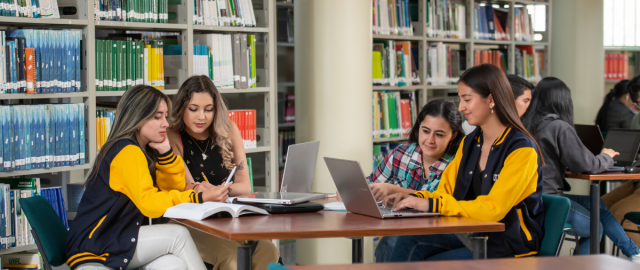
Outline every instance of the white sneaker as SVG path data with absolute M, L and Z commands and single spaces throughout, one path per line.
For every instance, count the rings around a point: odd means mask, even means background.
M 637 254 L 630 257 L 630 260 L 635 263 L 640 264 L 640 253 Z

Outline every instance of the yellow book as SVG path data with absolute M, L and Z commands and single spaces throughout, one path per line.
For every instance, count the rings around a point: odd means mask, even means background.
M 148 58 L 146 63 L 145 63 L 147 66 L 147 79 L 149 82 L 151 86 L 153 86 L 153 82 L 152 69 L 153 71 L 152 62 L 152 55 L 153 55 L 151 46 L 152 45 L 148 44 L 144 46 L 147 49 L 148 53 Z
M 102 132 L 101 131 L 101 125 L 102 127 L 100 120 L 101 120 L 100 113 L 99 111 L 96 116 L 96 137 L 97 151 L 99 152 L 101 148 L 102 144 L 101 137 Z
M 159 75 L 158 77 L 160 90 L 164 90 L 164 70 L 163 51 L 163 47 L 161 47 L 157 50 L 159 51 L 158 55 L 159 69 Z
M 382 60 L 381 53 L 378 51 L 373 51 L 372 54 L 372 65 L 373 75 L 373 79 L 382 79 Z

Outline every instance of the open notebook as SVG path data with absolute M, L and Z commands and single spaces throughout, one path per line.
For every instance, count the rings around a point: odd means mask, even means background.
M 234 217 L 238 217 L 242 215 L 251 214 L 261 214 L 270 215 L 267 211 L 253 206 L 247 205 L 212 202 L 206 202 L 201 204 L 189 203 L 183 203 L 170 208 L 165 212 L 164 217 L 169 218 L 189 219 L 196 220 L 203 220 L 217 213 L 226 212 L 230 214 Z

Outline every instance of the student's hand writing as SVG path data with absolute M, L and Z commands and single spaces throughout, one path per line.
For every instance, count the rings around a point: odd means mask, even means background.
M 395 185 L 387 183 L 374 183 L 376 184 L 371 184 L 369 185 L 371 190 L 374 195 L 376 201 L 380 201 L 387 197 L 388 196 L 397 193 L 396 188 L 397 188 Z
M 605 148 L 603 148 L 601 152 L 601 154 L 606 154 L 610 156 L 612 158 L 620 154 L 620 153 L 615 151 L 611 149 Z
M 204 182 L 200 182 L 195 188 L 194 191 L 197 193 L 203 192 L 210 189 L 214 187 L 215 186 L 209 183 L 210 182 L 202 181 Z
M 406 208 L 410 208 L 414 209 L 418 211 L 428 211 L 429 209 L 429 200 L 416 197 L 412 196 L 408 196 L 408 197 L 401 200 L 396 200 L 393 206 L 392 211 L 399 211 Z
M 167 153 L 170 149 L 171 151 L 171 146 L 167 137 L 168 136 L 164 136 L 164 140 L 161 142 L 149 142 L 148 146 L 149 145 L 152 148 L 156 150 L 161 154 Z
M 214 186 L 203 192 L 203 200 L 206 201 L 221 202 L 225 202 L 228 197 L 230 191 L 226 188 L 228 187 L 220 186 Z

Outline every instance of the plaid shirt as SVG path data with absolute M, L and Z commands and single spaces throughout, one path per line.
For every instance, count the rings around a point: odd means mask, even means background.
M 386 157 L 384 161 L 367 179 L 370 184 L 377 183 L 389 183 L 403 188 L 433 192 L 437 189 L 440 179 L 442 173 L 453 157 L 445 154 L 434 163 L 429 169 L 428 176 L 423 176 L 423 170 L 421 165 L 422 161 L 422 152 L 420 147 L 414 143 L 408 142 L 398 146 Z

